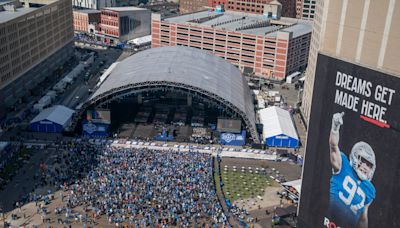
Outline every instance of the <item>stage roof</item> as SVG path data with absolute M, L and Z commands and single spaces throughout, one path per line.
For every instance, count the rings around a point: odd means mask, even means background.
M 112 71 L 110 75 L 100 86 L 90 99 L 92 102 L 100 97 L 114 93 L 111 91 L 119 91 L 140 84 L 162 83 L 173 84 L 179 87 L 196 88 L 223 99 L 225 103 L 229 102 L 240 111 L 244 113 L 251 123 L 251 128 L 255 128 L 255 117 L 254 108 L 250 91 L 246 80 L 235 66 L 221 58 L 213 55 L 205 51 L 190 47 L 174 46 L 166 46 L 168 47 L 153 48 L 136 54 L 131 56 L 119 63 L 117 67 Z

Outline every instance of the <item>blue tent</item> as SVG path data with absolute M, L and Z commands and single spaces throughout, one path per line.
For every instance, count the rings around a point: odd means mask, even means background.
M 263 125 L 263 138 L 267 146 L 274 147 L 278 147 L 295 148 L 299 147 L 299 140 L 296 129 L 295 129 L 291 115 L 288 111 L 278 107 L 273 106 L 263 109 L 259 111 L 260 120 Z
M 64 106 L 58 105 L 46 109 L 41 112 L 31 121 L 29 126 L 30 130 L 38 132 L 44 132 L 51 133 L 62 132 L 70 123 L 74 111 Z

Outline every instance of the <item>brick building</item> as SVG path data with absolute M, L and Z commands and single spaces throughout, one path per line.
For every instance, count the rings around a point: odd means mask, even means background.
M 219 5 L 223 4 L 225 9 L 225 10 L 243 12 L 251 13 L 256 14 L 263 14 L 265 5 L 270 4 L 282 4 L 282 17 L 289 17 L 296 18 L 296 0 L 280 0 L 279 2 L 275 0 L 256 0 L 258 1 L 252 0 L 208 0 L 208 6 L 211 8 L 215 8 Z
M 205 50 L 223 58 L 235 65 L 244 71 L 253 73 L 258 76 L 278 80 L 282 80 L 289 74 L 296 71 L 304 70 L 307 64 L 311 33 L 312 28 L 309 22 L 290 18 L 281 18 L 278 20 L 269 19 L 262 15 L 250 14 L 229 11 L 222 13 L 205 11 L 161 20 L 160 15 L 154 15 L 152 19 L 152 47 L 169 46 L 187 46 Z
M 179 5 L 179 9 L 181 14 L 196 12 L 204 10 L 208 5 L 208 0 L 180 0 Z
M 129 7 L 112 7 L 110 8 L 105 8 L 101 10 L 100 25 L 100 30 L 97 35 L 106 43 L 115 44 L 121 42 L 127 41 L 135 38 L 143 36 L 150 35 L 150 30 L 151 12 L 145 8 Z
M 74 31 L 76 31 L 90 33 L 95 33 L 95 31 L 91 31 L 89 25 L 91 25 L 98 26 L 100 22 L 100 15 L 101 11 L 97 10 L 75 10 L 73 11 Z

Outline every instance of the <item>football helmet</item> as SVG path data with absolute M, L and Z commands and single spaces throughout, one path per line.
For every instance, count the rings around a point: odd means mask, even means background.
M 361 180 L 367 180 L 371 181 L 375 171 L 376 167 L 376 163 L 375 154 L 373 150 L 370 145 L 365 142 L 361 141 L 355 144 L 352 149 L 350 155 L 350 161 L 351 165 Z M 369 163 L 370 168 L 369 173 L 365 174 L 365 172 L 361 171 L 360 168 L 361 162 L 368 163 Z

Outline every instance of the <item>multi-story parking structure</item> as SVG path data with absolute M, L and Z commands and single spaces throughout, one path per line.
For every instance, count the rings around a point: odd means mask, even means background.
M 223 13 L 205 11 L 196 13 L 184 15 L 172 18 L 162 19 L 158 15 L 154 15 L 152 19 L 152 47 L 169 46 L 187 46 L 205 50 L 223 58 L 238 67 L 243 71 L 253 73 L 257 76 L 278 80 L 283 80 L 285 76 L 295 71 L 304 70 L 307 64 L 312 26 L 308 22 L 291 18 L 282 18 L 275 20 L 267 18 L 263 15 L 259 15 L 227 11 Z

